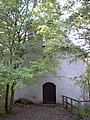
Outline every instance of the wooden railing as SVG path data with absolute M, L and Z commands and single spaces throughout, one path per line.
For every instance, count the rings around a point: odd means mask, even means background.
M 81 103 L 84 103 L 82 102 L 87 103 L 89 102 L 90 104 L 90 100 L 84 100 L 82 101 L 71 98 L 66 96 L 62 95 L 62 102 L 64 106 L 65 104 L 66 109 L 70 108 L 72 112 L 74 107 L 75 108 L 78 110 L 80 109 L 81 105 Z

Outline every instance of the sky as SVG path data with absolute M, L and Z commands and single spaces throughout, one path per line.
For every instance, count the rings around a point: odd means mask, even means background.
M 79 35 L 78 35 L 77 31 L 74 31 L 73 33 L 73 30 L 69 36 L 69 38 L 75 45 L 80 46 L 82 47 L 80 48 L 87 50 L 85 51 L 90 53 L 90 46 L 89 45 L 85 43 L 85 39 L 79 39 Z M 81 5 L 79 1 L 73 8 L 74 11 L 78 10 L 76 9 L 82 6 Z M 58 3 L 59 1 L 62 6 L 66 3 L 66 1 L 68 0 L 58 0 Z M 66 14 L 65 13 L 65 17 L 68 17 L 70 15 Z M 79 32 L 81 33 L 84 32 L 80 30 Z

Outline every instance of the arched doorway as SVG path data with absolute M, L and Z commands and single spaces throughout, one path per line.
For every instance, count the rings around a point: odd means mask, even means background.
M 46 104 L 55 104 L 56 102 L 56 85 L 52 83 L 48 82 L 49 83 L 45 83 L 43 86 L 43 103 Z

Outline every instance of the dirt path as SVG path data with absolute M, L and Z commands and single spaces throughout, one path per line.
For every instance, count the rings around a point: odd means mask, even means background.
M 41 105 L 40 106 L 34 105 L 26 105 L 18 104 L 20 105 L 15 105 L 13 110 L 13 114 L 11 115 L 6 116 L 4 117 L 0 117 L 0 120 L 73 120 L 72 117 L 71 113 L 66 110 L 60 105 L 56 106 L 57 105 L 53 106 L 49 106 Z

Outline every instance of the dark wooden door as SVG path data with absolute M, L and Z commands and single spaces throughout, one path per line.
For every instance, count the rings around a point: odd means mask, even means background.
M 56 88 L 55 84 L 48 82 L 49 83 L 45 83 L 43 86 L 43 103 L 46 104 L 55 104 L 56 102 Z

